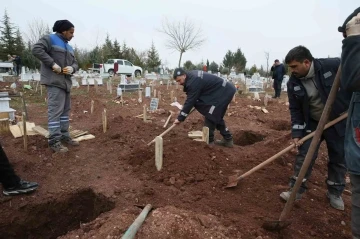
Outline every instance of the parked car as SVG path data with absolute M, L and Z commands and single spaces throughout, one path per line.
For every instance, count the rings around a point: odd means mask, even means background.
M 123 59 L 108 59 L 106 63 L 102 64 L 96 63 L 93 64 L 93 68 L 89 69 L 100 73 L 110 73 L 108 74 L 112 75 L 115 73 L 120 74 L 124 74 L 128 76 L 132 76 L 133 73 L 136 77 L 141 75 L 143 71 L 141 67 L 133 65 L 130 61 Z

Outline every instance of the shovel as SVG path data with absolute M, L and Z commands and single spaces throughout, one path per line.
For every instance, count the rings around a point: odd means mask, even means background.
M 229 176 L 228 180 L 228 184 L 224 188 L 229 188 L 236 187 L 239 181 L 250 175 L 255 172 L 269 164 L 282 155 L 288 152 L 295 147 L 295 144 L 292 144 L 276 154 L 250 170 L 240 176 L 236 175 Z M 326 124 L 324 129 L 326 129 L 332 126 L 346 118 L 347 118 L 348 114 L 347 112 L 337 118 L 333 120 Z M 297 142 L 301 144 L 311 138 L 315 135 L 315 131 L 307 135 Z
M 158 136 L 162 137 L 163 136 L 173 129 L 176 125 L 177 124 L 174 124 L 171 126 Z M 156 138 L 155 138 L 146 145 L 149 146 L 153 143 L 154 143 Z M 190 115 L 195 109 L 196 108 L 192 108 L 189 113 L 188 115 Z
M 329 117 L 334 100 L 335 102 L 336 94 L 340 85 L 341 66 L 339 66 L 335 79 L 327 100 L 312 141 L 298 176 L 295 183 L 293 187 L 289 198 L 285 205 L 284 209 L 281 213 L 279 220 L 271 221 L 265 221 L 262 226 L 265 229 L 271 231 L 280 231 L 285 228 L 289 226 L 291 222 L 287 220 L 294 203 L 296 195 L 300 187 L 306 173 L 311 162 L 324 129 L 325 124 Z

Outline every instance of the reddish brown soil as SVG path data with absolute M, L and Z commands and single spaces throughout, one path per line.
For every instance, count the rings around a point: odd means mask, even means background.
M 152 139 L 164 131 L 163 125 L 168 114 L 150 114 L 154 118 L 150 124 L 134 117 L 143 113 L 143 104 L 137 103 L 137 93 L 126 93 L 124 99 L 128 102 L 124 107 L 111 101 L 116 95 L 109 96 L 104 83 L 97 95 L 91 86 L 89 95 L 85 87 L 72 90 L 71 126 L 76 129 L 86 130 L 97 137 L 93 140 L 83 141 L 79 147 L 74 147 L 66 154 L 52 154 L 43 136 L 29 136 L 29 152 L 24 152 L 22 138 L 14 139 L 11 134 L 1 136 L 1 142 L 15 169 L 22 178 L 39 182 L 40 186 L 37 192 L 30 195 L 13 197 L 0 196 L 0 238 L 120 238 L 141 211 L 140 207 L 151 203 L 154 208 L 137 234 L 137 238 L 288 238 L 350 238 L 350 195 L 343 195 L 346 207 L 343 212 L 331 208 L 326 197 L 326 147 L 322 147 L 309 184 L 309 190 L 300 202 L 296 202 L 291 214 L 292 224 L 280 233 L 266 231 L 261 226 L 266 219 L 277 220 L 285 204 L 280 200 L 279 195 L 287 186 L 295 155 L 294 151 L 282 156 L 265 168 L 242 180 L 235 189 L 223 189 L 228 177 L 236 172 L 245 172 L 288 146 L 290 142 L 290 125 L 288 108 L 284 101 L 272 100 L 267 107 L 269 115 L 246 106 L 251 104 L 261 106 L 263 102 L 257 102 L 239 95 L 228 111 L 235 113 L 225 119 L 237 145 L 231 149 L 218 147 L 210 148 L 204 143 L 192 141 L 187 135 L 188 131 L 202 129 L 203 117 L 195 112 L 182 124 L 176 127 L 164 137 L 164 163 L 161 171 L 156 171 L 154 145 L 146 146 Z M 46 128 L 47 116 L 46 103 L 39 93 L 27 92 L 26 97 L 28 104 L 29 120 Z M 163 92 L 159 108 L 177 111 L 170 106 L 169 91 L 164 85 L 156 88 Z M 108 109 L 108 131 L 103 133 L 101 116 L 104 108 Z M 177 91 L 179 102 L 184 103 L 184 96 L 179 87 Z M 20 112 L 19 99 L 14 99 L 11 104 Z M 90 114 L 90 100 L 95 100 L 95 112 Z M 143 102 L 149 105 L 150 98 Z

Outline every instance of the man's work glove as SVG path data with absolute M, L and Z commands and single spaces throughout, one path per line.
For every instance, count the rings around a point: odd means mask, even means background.
M 61 73 L 61 67 L 55 63 L 54 64 L 52 67 L 53 71 L 58 74 Z
M 360 13 L 359 13 L 351 19 L 346 25 L 346 34 L 348 37 L 351 36 L 360 35 Z
M 74 70 L 73 67 L 69 66 L 65 67 L 63 70 L 63 74 L 69 75 L 73 73 Z

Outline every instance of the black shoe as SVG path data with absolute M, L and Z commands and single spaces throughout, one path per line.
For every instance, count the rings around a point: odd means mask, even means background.
M 69 137 L 64 137 L 66 138 L 63 138 L 62 137 L 61 142 L 66 144 L 68 145 L 75 146 L 79 146 L 79 142 L 74 140 L 73 139 Z
M 34 182 L 30 182 L 22 180 L 21 179 L 19 183 L 17 186 L 8 188 L 4 188 L 3 193 L 5 195 L 10 196 L 22 194 L 26 194 L 32 192 L 36 190 L 38 186 L 38 183 Z
M 227 139 L 223 139 L 221 140 L 217 140 L 215 141 L 215 145 L 217 145 L 225 147 L 232 148 L 233 146 L 233 139 L 225 140 Z
M 49 145 L 51 149 L 55 152 L 65 153 L 68 152 L 68 148 L 62 145 L 61 142 L 57 142 L 53 144 L 51 144 Z

